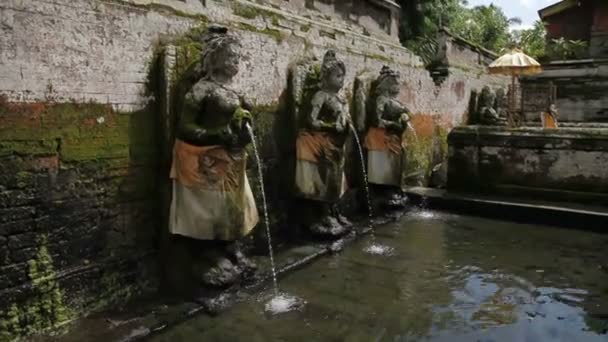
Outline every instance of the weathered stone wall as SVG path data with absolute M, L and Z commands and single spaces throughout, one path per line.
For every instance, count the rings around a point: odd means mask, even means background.
M 596 0 L 593 16 L 593 24 L 591 27 L 591 34 L 589 46 L 590 57 L 595 58 L 604 58 L 608 57 L 608 3 L 600 0 Z
M 540 113 L 547 108 L 541 104 L 546 102 L 544 88 L 551 83 L 556 87 L 556 104 L 559 111 L 559 120 L 565 122 L 608 122 L 608 62 L 604 61 L 572 61 L 574 62 L 552 63 L 544 66 L 544 71 L 540 74 L 522 78 L 521 82 L 524 92 L 530 92 L 524 97 L 523 108 L 526 119 L 530 121 L 540 121 Z
M 347 65 L 346 98 L 350 97 L 355 76 L 365 71 L 377 72 L 385 63 L 400 71 L 405 82 L 399 98 L 414 112 L 413 121 L 419 139 L 411 143 L 412 162 L 428 176 L 433 164 L 444 159 L 446 131 L 465 119 L 471 91 L 487 84 L 505 84 L 506 79 L 484 75 L 483 70 L 452 66 L 449 77 L 437 86 L 418 57 L 397 44 L 392 28 L 391 35 L 369 28 L 365 21 L 375 22 L 374 16 L 356 15 L 344 21 L 344 14 L 329 12 L 332 2 L 313 1 L 316 7 L 300 7 L 297 2 L 270 1 L 263 5 L 251 1 L 147 0 L 130 1 L 112 0 L 8 0 L 0 3 L 0 82 L 0 209 L 0 323 L 13 333 L 25 333 L 62 322 L 132 294 L 156 279 L 153 265 L 157 257 L 161 209 L 160 192 L 168 174 L 160 157 L 167 148 L 160 114 L 164 101 L 152 95 L 158 94 L 158 50 L 171 43 L 183 57 L 194 52 L 183 35 L 202 30 L 210 21 L 226 25 L 241 37 L 244 57 L 234 87 L 256 101 L 256 123 L 267 174 L 275 174 L 282 154 L 293 152 L 283 149 L 280 101 L 287 88 L 289 65 L 304 59 L 320 59 L 327 48 L 334 48 Z M 288 187 L 267 181 L 271 203 L 289 196 Z
M 438 42 L 438 60 L 452 67 L 456 67 L 470 71 L 485 72 L 488 65 L 499 56 L 495 53 L 473 44 L 443 29 L 439 32 L 437 40 Z
M 608 201 L 608 171 L 605 166 L 608 162 L 608 129 L 590 129 L 562 128 L 558 130 L 545 130 L 538 128 L 524 128 L 513 130 L 497 127 L 468 126 L 454 129 L 449 136 L 449 164 L 448 185 L 451 190 L 492 192 L 493 193 L 515 193 L 529 195 L 543 194 L 549 199 L 578 199 L 590 201 Z

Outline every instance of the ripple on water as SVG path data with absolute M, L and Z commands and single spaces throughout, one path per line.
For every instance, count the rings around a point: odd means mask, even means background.
M 371 244 L 365 248 L 364 251 L 370 254 L 377 255 L 381 255 L 390 256 L 394 254 L 394 248 L 391 247 L 378 244 Z
M 266 312 L 272 315 L 276 315 L 302 309 L 306 302 L 302 299 L 298 297 L 283 293 L 281 293 L 272 297 L 265 305 L 265 312 Z

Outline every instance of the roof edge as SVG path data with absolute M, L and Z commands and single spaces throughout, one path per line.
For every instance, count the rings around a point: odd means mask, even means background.
M 563 0 L 561 1 L 543 8 L 538 11 L 539 17 L 544 20 L 545 18 L 559 13 L 565 10 L 575 6 L 579 4 L 579 0 Z
M 369 2 L 374 3 L 387 8 L 392 9 L 400 9 L 401 7 L 399 4 L 392 0 L 368 0 Z

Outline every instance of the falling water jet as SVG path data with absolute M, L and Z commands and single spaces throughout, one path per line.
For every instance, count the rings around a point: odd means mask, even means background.
M 268 244 L 269 254 L 271 265 L 273 285 L 273 297 L 265 304 L 265 310 L 273 314 L 278 314 L 287 312 L 301 308 L 306 303 L 301 299 L 291 295 L 279 292 L 271 236 L 268 211 L 263 178 L 262 163 L 257 146 L 256 139 L 253 129 L 250 124 L 245 124 L 249 135 L 252 142 L 253 150 L 256 159 L 260 191 L 262 196 L 262 200 L 264 216 L 266 235 Z
M 369 187 L 368 177 L 366 169 L 365 164 L 362 146 L 356 130 L 354 126 L 350 122 L 349 126 L 354 135 L 359 154 L 362 173 L 364 180 L 364 184 L 366 195 L 368 207 L 368 226 L 370 233 L 372 241 L 370 245 L 365 248 L 365 250 L 367 253 L 379 255 L 389 255 L 393 253 L 393 249 L 390 247 L 381 245 L 376 242 L 375 230 L 372 223 L 373 213 L 371 198 Z

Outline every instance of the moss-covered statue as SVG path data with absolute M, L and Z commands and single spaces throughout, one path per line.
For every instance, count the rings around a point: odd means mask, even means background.
M 250 142 L 246 126 L 251 120 L 250 107 L 237 92 L 231 89 L 229 85 L 238 72 L 240 44 L 235 37 L 227 33 L 227 29 L 220 27 L 211 27 L 203 38 L 204 47 L 194 77 L 190 76 L 188 88 L 183 98 L 176 136 L 171 174 L 173 181 L 173 194 L 171 206 L 169 228 L 171 233 L 199 240 L 216 240 L 226 242 L 230 258 L 221 258 L 218 266 L 203 275 L 203 280 L 214 285 L 225 285 L 235 280 L 242 271 L 256 267 L 242 254 L 238 241 L 249 233 L 258 221 L 258 214 L 251 189 L 246 174 L 246 155 L 245 148 Z
M 346 103 L 339 93 L 344 84 L 345 66 L 343 62 L 337 59 L 335 52 L 331 50 L 325 54 L 320 72 L 320 89 L 312 96 L 310 105 L 305 107 L 310 109 L 301 122 L 296 142 L 296 151 L 297 157 L 295 181 L 297 196 L 319 202 L 323 207 L 323 217 L 320 222 L 314 224 L 310 227 L 313 233 L 335 235 L 341 235 L 351 226 L 349 221 L 337 212 L 337 202 L 346 191 L 346 180 L 344 172 L 345 143 L 349 130 L 349 115 Z
M 371 104 L 368 108 L 368 129 L 365 138 L 365 146 L 367 150 L 367 170 L 369 183 L 374 185 L 374 195 L 385 199 L 388 206 L 401 206 L 406 202 L 401 190 L 401 182 L 403 150 L 402 137 L 408 126 L 410 112 L 397 98 L 400 91 L 400 74 L 386 66 L 384 66 L 375 82 L 371 99 Z
M 478 102 L 478 113 L 479 123 L 483 125 L 503 125 L 505 122 L 505 118 L 501 118 L 497 109 L 496 101 L 502 102 L 497 105 L 500 105 L 502 110 L 503 103 L 504 99 L 504 95 L 500 94 L 500 98 L 498 100 L 495 93 L 491 90 L 489 86 L 484 86 L 480 95 Z

